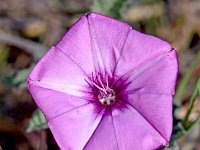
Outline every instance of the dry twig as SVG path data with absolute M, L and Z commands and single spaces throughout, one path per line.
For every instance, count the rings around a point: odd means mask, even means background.
M 44 54 L 47 49 L 44 45 L 37 43 L 21 37 L 14 35 L 6 33 L 2 31 L 0 31 L 0 41 L 10 45 L 15 46 L 24 50 L 29 53 L 33 55 L 34 59 L 37 60 Z

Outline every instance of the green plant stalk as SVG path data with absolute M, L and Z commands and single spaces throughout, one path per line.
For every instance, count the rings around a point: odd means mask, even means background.
M 200 49 L 195 58 L 192 62 L 190 66 L 190 67 L 185 75 L 182 80 L 177 90 L 175 97 L 176 102 L 180 102 L 180 101 L 182 98 L 183 94 L 186 89 L 188 83 L 190 79 L 193 72 L 193 71 L 198 63 L 199 63 L 200 59 Z
M 189 124 L 187 128 L 186 127 L 187 132 L 191 130 L 200 120 L 200 116 L 198 116 L 193 122 Z
M 194 104 L 194 103 L 196 99 L 199 95 L 200 93 L 199 94 L 199 89 L 198 85 L 200 82 L 200 77 L 197 82 L 197 84 L 194 91 L 189 103 L 189 107 L 187 112 L 182 122 L 184 128 L 187 129 L 188 128 L 189 118 L 193 108 Z

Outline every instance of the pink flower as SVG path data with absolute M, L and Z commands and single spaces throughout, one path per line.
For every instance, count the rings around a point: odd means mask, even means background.
M 172 130 L 172 95 L 174 94 L 178 68 L 176 51 L 166 42 L 155 37 L 138 32 L 132 29 L 129 25 L 114 19 L 95 13 L 90 13 L 81 17 L 64 36 L 60 42 L 51 48 L 35 67 L 29 76 L 27 84 L 30 91 L 36 103 L 45 115 L 49 126 L 60 148 L 65 150 L 151 150 L 159 148 L 165 145 L 169 142 Z

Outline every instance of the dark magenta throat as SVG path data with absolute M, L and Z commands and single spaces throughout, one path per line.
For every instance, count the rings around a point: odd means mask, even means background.
M 96 91 L 93 93 L 97 94 L 94 96 L 97 97 L 98 102 L 103 105 L 105 106 L 109 106 L 114 104 L 116 101 L 116 95 L 114 89 L 113 90 L 111 82 L 109 82 L 109 78 L 107 74 L 107 76 L 103 78 L 101 74 L 97 74 L 99 75 L 94 76 L 96 77 L 92 76 L 92 77 L 89 81 L 90 85 L 92 85 L 94 91 Z

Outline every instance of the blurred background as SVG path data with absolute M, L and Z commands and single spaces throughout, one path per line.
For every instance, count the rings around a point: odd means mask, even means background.
M 0 145 L 3 150 L 44 150 L 48 149 L 57 150 L 58 148 L 47 126 L 43 115 L 37 108 L 26 88 L 26 78 L 32 68 L 48 49 L 52 45 L 58 41 L 66 30 L 82 15 L 90 11 L 100 12 L 102 13 L 124 21 L 131 25 L 136 30 L 162 38 L 172 43 L 173 47 L 177 48 L 179 60 L 179 75 L 176 93 L 174 100 L 174 126 L 172 138 L 169 146 L 164 149 L 183 150 L 200 150 L 200 96 L 199 98 L 200 89 L 200 0 L 0 0 Z

